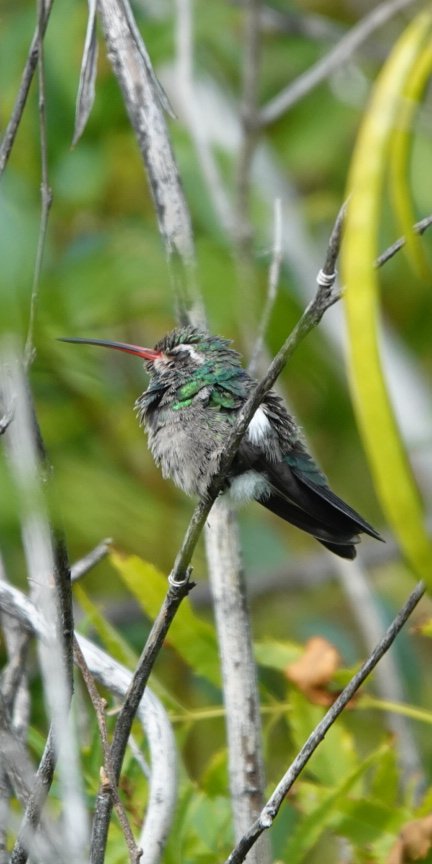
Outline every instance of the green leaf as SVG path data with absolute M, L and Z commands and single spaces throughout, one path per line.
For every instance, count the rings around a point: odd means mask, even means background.
M 395 129 L 403 90 L 431 29 L 432 19 L 430 12 L 416 17 L 399 39 L 378 80 L 358 137 L 350 172 L 349 187 L 351 198 L 348 208 L 342 262 L 343 278 L 346 285 L 345 306 L 349 337 L 349 361 L 354 404 L 360 429 L 381 503 L 387 517 L 398 538 L 407 560 L 416 574 L 432 586 L 432 544 L 425 529 L 421 499 L 395 419 L 382 368 L 379 346 L 378 307 L 378 282 L 374 266 L 377 250 L 377 238 L 384 177 L 389 154 L 390 142 Z
M 166 640 L 192 669 L 195 673 L 207 679 L 213 684 L 220 687 L 220 671 L 216 637 L 213 627 L 195 614 L 187 597 L 182 603 L 172 623 Z M 126 585 L 147 615 L 154 620 L 158 614 L 167 592 L 168 585 L 166 576 L 153 565 L 133 555 L 126 555 L 114 549 L 110 554 L 110 560 Z
M 295 643 L 291 643 L 287 641 L 278 641 L 269 639 L 257 641 L 254 645 L 255 660 L 262 666 L 267 667 L 285 672 L 286 668 L 292 663 L 298 660 L 304 651 L 304 647 Z
M 310 760 L 307 767 L 308 774 L 312 774 L 322 783 L 327 786 L 333 783 L 338 783 L 352 771 L 358 763 L 358 756 L 355 750 L 353 738 L 347 730 L 339 723 L 334 723 Z M 293 689 L 290 695 L 290 702 L 291 708 L 289 716 L 290 729 L 297 749 L 301 748 L 309 735 L 321 720 L 324 712 L 322 708 L 312 704 L 298 691 Z
M 377 766 L 370 788 L 370 797 L 390 807 L 396 806 L 399 795 L 399 774 L 397 762 L 397 755 L 395 747 L 391 747 L 384 752 Z
M 341 818 L 335 824 L 336 830 L 354 844 L 357 848 L 378 842 L 388 848 L 392 845 L 400 827 L 407 818 L 406 808 L 397 808 L 377 798 L 356 800 L 350 798 L 340 802 Z
M 285 859 L 292 864 L 298 864 L 315 845 L 325 830 L 334 826 L 338 819 L 341 806 L 345 803 L 348 794 L 370 767 L 381 759 L 388 745 L 380 747 L 361 763 L 357 765 L 347 776 L 332 789 L 323 795 L 319 795 L 319 802 L 305 818 L 300 821 L 289 841 L 285 849 Z

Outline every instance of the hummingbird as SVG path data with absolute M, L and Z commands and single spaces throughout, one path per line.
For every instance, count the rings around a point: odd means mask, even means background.
M 147 433 L 150 451 L 165 478 L 169 478 L 188 495 L 201 497 L 205 494 L 213 477 L 218 471 L 224 444 L 235 422 L 239 411 L 256 383 L 241 364 L 241 358 L 228 340 L 191 326 L 173 329 L 152 348 L 102 339 L 64 338 L 59 341 L 102 346 L 135 355 L 142 359 L 150 378 L 148 387 L 134 403 L 138 418 Z M 363 533 L 380 540 L 380 534 L 353 509 L 332 491 L 325 476 L 307 450 L 300 428 L 276 392 L 269 390 L 254 413 L 228 472 L 222 494 L 228 493 L 233 502 L 256 501 L 275 514 L 315 538 L 324 546 L 342 558 L 355 559 L 359 535 Z

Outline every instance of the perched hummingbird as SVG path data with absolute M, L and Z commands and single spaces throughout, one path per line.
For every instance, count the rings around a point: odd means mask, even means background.
M 229 341 L 190 326 L 176 329 L 167 334 L 153 349 L 125 343 L 96 339 L 66 338 L 60 341 L 100 345 L 142 357 L 150 377 L 149 387 L 134 403 L 140 423 L 146 428 L 150 450 L 164 477 L 168 477 L 187 494 L 202 496 L 219 467 L 222 450 L 239 411 L 256 383 L 242 366 L 239 354 L 231 348 Z M 255 500 L 288 522 L 308 533 L 340 557 L 352 559 L 356 556 L 355 545 L 361 532 L 381 540 L 379 533 L 329 488 L 326 478 L 307 451 L 297 424 L 287 411 L 280 397 L 270 390 L 254 413 L 226 479 L 226 489 L 234 501 Z

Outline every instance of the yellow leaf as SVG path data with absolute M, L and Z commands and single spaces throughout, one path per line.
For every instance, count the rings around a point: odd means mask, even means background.
M 432 586 L 432 545 L 425 528 L 421 500 L 396 422 L 384 379 L 379 348 L 378 287 L 377 273 L 374 267 L 382 192 L 391 139 L 396 126 L 401 94 L 432 27 L 432 17 L 429 12 L 416 17 L 399 39 L 376 84 L 370 105 L 360 130 L 353 157 L 349 181 L 350 200 L 348 209 L 342 259 L 343 278 L 346 286 L 345 307 L 349 337 L 348 351 L 354 406 L 379 497 L 386 515 L 414 572 Z
M 214 628 L 193 611 L 190 601 L 186 598 L 182 603 L 169 629 L 167 641 L 193 670 L 196 674 L 201 675 L 220 687 L 220 671 L 217 644 Z M 126 555 L 114 549 L 110 553 L 110 560 L 131 592 L 136 598 L 142 608 L 152 620 L 156 618 L 167 592 L 168 586 L 167 577 L 153 565 L 133 555 Z
M 412 129 L 414 117 L 432 68 L 432 44 L 429 39 L 425 47 L 414 60 L 412 68 L 406 79 L 401 95 L 396 127 L 390 137 L 389 170 L 390 190 L 395 210 L 400 226 L 401 234 L 407 239 L 404 248 L 415 270 L 421 278 L 427 278 L 429 271 L 427 259 L 422 242 L 419 236 L 413 229 L 413 225 L 416 219 L 413 207 L 409 184 L 410 173 L 409 168 L 409 161 L 412 139 Z

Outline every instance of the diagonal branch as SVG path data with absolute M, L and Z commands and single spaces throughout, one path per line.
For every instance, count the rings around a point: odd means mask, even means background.
M 131 864 L 137 864 L 142 854 L 136 843 L 123 805 L 118 794 L 117 783 L 111 757 L 111 752 L 105 718 L 106 703 L 99 694 L 93 677 L 89 669 L 77 639 L 74 638 L 74 661 L 80 670 L 95 712 L 102 744 L 104 756 L 104 764 L 103 769 L 106 780 L 102 778 L 102 784 L 107 785 L 112 795 L 114 807 L 127 845 Z
M 271 827 L 285 798 L 295 781 L 330 728 L 363 683 L 390 647 L 398 634 L 425 592 L 425 585 L 421 581 L 412 592 L 404 605 L 389 627 L 380 641 L 357 673 L 345 688 L 321 721 L 315 728 L 307 740 L 269 799 L 258 818 L 231 853 L 225 864 L 242 864 L 248 852 L 264 831 Z
M 0 146 L 0 178 L 4 171 L 11 153 L 25 107 L 29 91 L 39 58 L 41 41 L 44 37 L 53 3 L 53 0 L 45 0 L 44 6 L 35 31 L 30 47 L 19 90 L 14 107 Z
M 194 585 L 189 579 L 190 569 L 188 568 L 183 580 L 170 585 L 160 611 L 151 629 L 136 670 L 129 686 L 116 726 L 110 752 L 110 759 L 116 784 L 118 784 L 123 760 L 132 724 L 154 664 L 173 619 L 182 601 L 187 595 Z M 114 790 L 109 786 L 102 784 L 97 797 L 95 817 L 93 823 L 91 843 L 91 864 L 104 864 L 110 817 L 112 811 Z
M 225 478 L 239 446 L 253 415 L 267 393 L 273 386 L 289 358 L 309 332 L 317 326 L 327 309 L 340 298 L 340 293 L 327 284 L 319 284 L 314 298 L 308 305 L 301 317 L 270 365 L 266 374 L 253 390 L 239 412 L 236 422 L 228 438 L 221 457 L 218 474 L 213 478 L 206 496 L 200 500 L 195 509 L 170 575 L 171 584 L 183 580 L 207 517 L 216 498 L 223 490 Z
M 38 0 L 38 22 L 37 45 L 39 58 L 38 69 L 38 103 L 41 170 L 41 182 L 40 186 L 41 198 L 41 207 L 39 233 L 36 254 L 30 303 L 30 310 L 28 330 L 24 352 L 25 360 L 27 367 L 31 364 L 34 355 L 33 336 L 42 267 L 48 224 L 49 214 L 52 202 L 52 191 L 49 184 L 48 167 L 48 150 L 46 112 L 46 98 L 44 52 L 43 37 L 46 19 L 46 13 L 45 0 Z
M 259 117 L 261 126 L 266 126 L 277 120 L 287 111 L 325 80 L 346 62 L 350 59 L 359 46 L 369 38 L 373 32 L 384 25 L 395 15 L 419 0 L 386 0 L 377 6 L 367 15 L 358 22 L 347 34 L 343 36 L 329 53 L 291 83 L 262 109 Z

